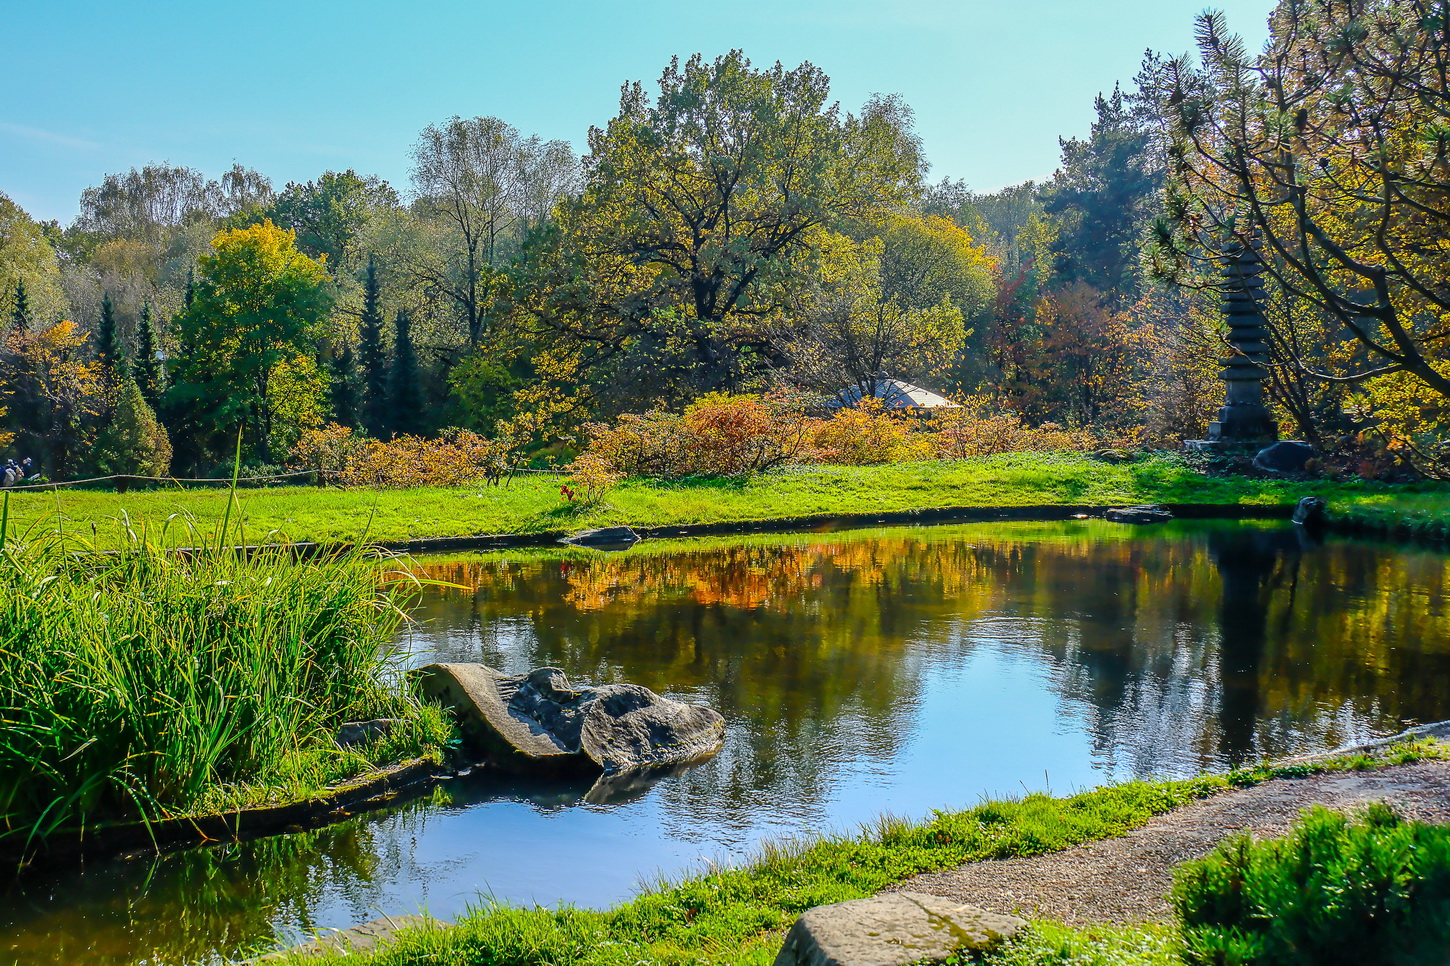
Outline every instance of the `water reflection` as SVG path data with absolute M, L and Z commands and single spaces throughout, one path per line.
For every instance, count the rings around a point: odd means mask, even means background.
M 622 555 L 566 550 L 425 561 L 427 573 L 473 590 L 429 590 L 418 605 L 411 660 L 483 660 L 514 673 L 555 664 L 580 681 L 630 681 L 720 709 L 728 721 L 726 745 L 710 763 L 609 797 L 581 787 L 506 782 L 484 773 L 448 784 L 436 798 L 313 833 L 135 863 L 118 862 L 16 886 L 0 905 L 0 962 L 187 962 L 242 953 L 280 932 L 292 935 L 425 907 L 446 919 L 485 891 L 507 900 L 606 904 L 631 893 L 642 878 L 745 852 L 762 837 L 846 827 L 886 811 L 914 815 L 1024 788 L 1068 789 L 1133 776 L 1182 774 L 1347 742 L 1450 716 L 1450 557 L 1343 540 L 1311 546 L 1291 527 L 1195 523 L 1143 530 L 1084 523 L 910 529 L 642 544 Z

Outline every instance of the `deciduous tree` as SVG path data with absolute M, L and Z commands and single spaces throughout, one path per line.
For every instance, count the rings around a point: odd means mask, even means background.
M 176 319 L 178 351 L 167 396 L 169 403 L 191 411 L 197 431 L 233 435 L 241 427 L 254 455 L 268 461 L 277 408 L 271 380 L 282 365 L 295 367 L 299 358 L 310 357 L 331 302 L 323 265 L 296 249 L 295 234 L 266 222 L 219 233 L 212 243 L 213 251 L 199 259 L 199 272 L 190 306 Z

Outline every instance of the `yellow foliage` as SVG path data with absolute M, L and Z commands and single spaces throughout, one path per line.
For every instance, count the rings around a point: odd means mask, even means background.
M 827 463 L 856 465 L 894 463 L 925 459 L 931 456 L 931 441 L 918 431 L 913 417 L 885 410 L 880 400 L 868 396 L 852 408 L 841 409 L 831 420 L 821 422 L 815 434 L 815 443 L 821 460 Z

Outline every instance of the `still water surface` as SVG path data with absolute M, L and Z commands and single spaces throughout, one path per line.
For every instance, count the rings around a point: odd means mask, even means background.
M 643 787 L 531 785 L 479 773 L 446 783 L 429 798 L 317 831 L 142 861 L 114 861 L 21 884 L 0 895 L 0 963 L 211 963 L 312 931 L 420 909 L 450 919 L 485 895 L 517 903 L 605 905 L 627 897 L 645 881 L 747 856 L 761 839 L 851 829 L 886 812 L 914 817 L 1026 790 L 1068 791 L 1137 776 L 1175 776 L 1347 743 L 1450 717 L 1450 556 L 1343 539 L 1312 545 L 1291 526 L 1209 523 L 1138 529 L 1087 523 L 982 525 L 645 543 L 624 554 L 531 551 L 418 562 L 427 574 L 474 590 L 427 590 L 407 644 L 410 663 L 480 660 L 514 673 L 549 664 L 584 682 L 628 681 L 719 709 L 728 721 L 726 746 L 712 761 Z

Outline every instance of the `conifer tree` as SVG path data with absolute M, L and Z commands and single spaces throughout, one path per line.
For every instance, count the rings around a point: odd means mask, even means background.
M 98 326 L 96 343 L 97 359 L 102 368 L 104 378 L 114 382 L 126 367 L 125 351 L 121 344 L 113 304 L 108 293 L 104 293 L 102 298 L 100 322 Z
M 145 303 L 142 309 L 137 331 L 137 353 L 136 380 L 140 391 L 147 404 L 155 408 L 164 391 L 164 367 L 162 362 L 157 356 L 159 342 L 151 310 L 150 303 Z
M 331 357 L 331 375 L 330 394 L 334 421 L 341 425 L 354 429 L 358 422 L 357 378 L 354 352 L 351 345 L 344 344 Z
M 389 377 L 386 354 L 383 342 L 383 322 L 380 291 L 375 262 L 369 258 L 364 290 L 364 301 L 360 324 L 358 356 L 361 372 L 361 397 L 360 413 L 362 426 L 370 435 L 381 436 L 388 427 L 390 411 L 388 396 Z
M 31 327 L 32 321 L 28 295 L 23 279 L 18 279 L 16 285 L 14 303 L 12 311 L 12 328 L 17 335 L 25 335 Z
M 166 475 L 170 468 L 172 448 L 166 432 L 143 397 L 135 381 L 123 373 L 118 393 L 114 416 L 102 432 L 95 450 L 95 464 L 102 473 L 154 477 Z
M 411 316 L 404 310 L 399 310 L 395 320 L 395 343 L 390 385 L 392 419 L 390 428 L 396 433 L 416 433 L 420 431 L 422 419 L 422 402 L 416 353 L 411 334 Z

